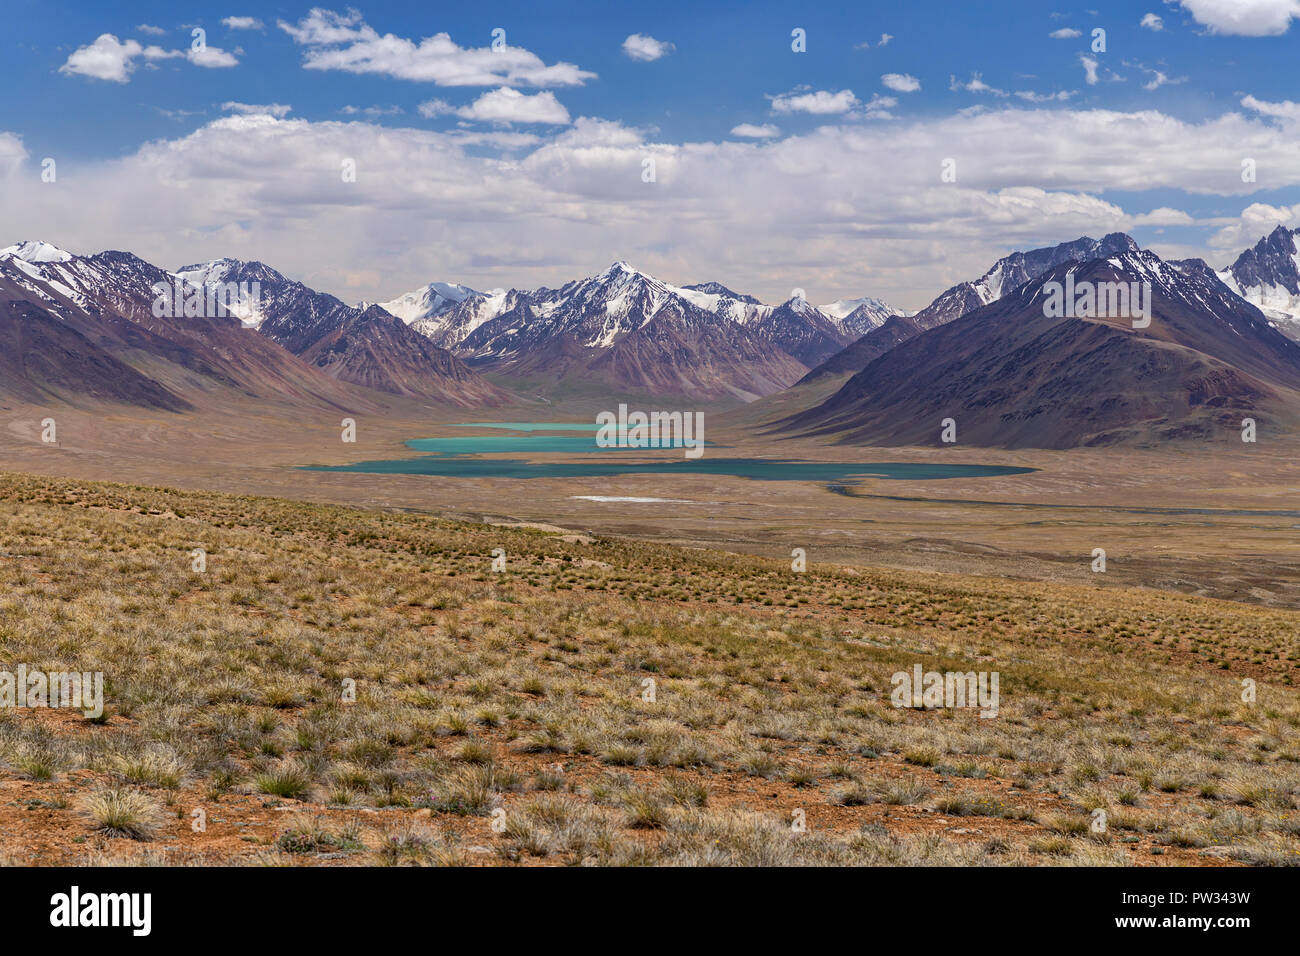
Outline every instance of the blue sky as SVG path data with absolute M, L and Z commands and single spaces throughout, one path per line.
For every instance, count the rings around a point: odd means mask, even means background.
M 558 284 L 621 258 L 679 283 L 713 278 L 771 300 L 800 285 L 818 300 L 873 293 L 912 309 L 1011 249 L 1121 229 L 1166 255 L 1202 255 L 1218 267 L 1278 222 L 1300 225 L 1300 162 L 1294 149 L 1300 108 L 1292 101 L 1300 31 L 1298 0 L 1179 0 L 1070 4 L 933 2 L 840 4 L 362 3 L 357 8 L 129 2 L 112 5 L 11 0 L 0 75 L 10 93 L 0 107 L 0 192 L 9 211 L 6 241 L 38 236 L 77 252 L 126 247 L 170 267 L 225 254 L 260 259 L 346 298 L 387 298 L 435 278 L 488 287 Z M 351 158 L 360 170 L 354 183 L 336 183 L 331 170 Z M 491 57 L 495 29 L 505 30 L 506 56 Z M 57 161 L 56 182 L 39 181 L 46 157 Z M 955 160 L 956 182 L 939 179 L 944 159 Z M 794 28 L 806 31 L 806 52 L 791 50 Z M 1242 182 L 1241 163 L 1256 164 L 1255 181 Z M 647 158 L 657 164 L 654 183 L 642 180 Z M 205 50 L 194 51 L 195 27 L 205 30 Z M 1093 50 L 1097 28 L 1105 31 L 1105 51 Z

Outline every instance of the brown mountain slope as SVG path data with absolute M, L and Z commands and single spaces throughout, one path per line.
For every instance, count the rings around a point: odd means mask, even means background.
M 829 377 L 847 377 L 857 373 L 886 352 L 920 333 L 923 329 L 911 316 L 893 315 L 878 327 L 865 334 L 809 372 L 798 384 L 805 385 L 824 380 Z
M 99 401 L 115 402 L 170 411 L 185 411 L 192 405 L 95 344 L 69 323 L 24 300 L 8 299 L 0 291 L 0 398 L 38 404 L 54 399 L 64 402 L 81 395 Z
M 716 317 L 704 311 L 672 304 L 661 309 L 650 321 L 596 356 L 587 366 L 587 372 L 614 387 L 654 393 L 679 395 L 702 400 L 733 398 L 746 401 L 787 388 L 803 375 L 807 367 L 786 353 L 765 342 L 736 324 L 720 324 Z
M 1259 311 L 1234 295 L 1203 265 L 1165 263 L 1149 252 L 1135 252 L 1110 260 L 1063 265 L 988 306 L 911 339 L 873 361 L 822 404 L 779 424 L 781 431 L 830 436 L 849 443 L 941 445 L 941 420 L 954 418 L 958 445 L 1059 448 L 1127 442 L 1206 439 L 1238 440 L 1243 417 L 1257 418 L 1261 431 L 1300 420 L 1300 347 L 1272 329 Z M 1151 327 L 1134 330 L 1131 318 L 1054 318 L 1044 315 L 1045 282 L 1062 282 L 1071 269 L 1077 282 L 1151 281 L 1153 294 Z
M 346 316 L 341 323 L 314 340 L 300 355 L 304 360 L 335 378 L 384 392 L 412 397 L 429 398 L 466 407 L 501 404 L 509 401 L 508 394 L 487 382 L 448 351 L 439 347 L 378 306 L 371 306 L 367 310 Z
M 166 272 L 128 253 L 108 252 L 92 256 L 73 256 L 64 261 L 20 264 L 11 259 L 0 259 L 0 296 L 12 302 L 22 302 L 41 313 L 83 336 L 91 344 L 183 401 L 182 405 L 201 404 L 207 396 L 228 391 L 268 401 L 357 409 L 374 403 L 328 377 L 230 316 L 161 317 L 154 315 L 154 284 L 174 281 Z M 32 338 L 26 338 L 24 361 L 38 361 Z

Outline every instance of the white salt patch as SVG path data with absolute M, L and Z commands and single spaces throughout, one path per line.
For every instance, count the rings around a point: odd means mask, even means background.
M 690 500 L 680 499 L 668 499 L 652 497 L 588 496 L 578 495 L 580 496 L 569 496 L 573 499 L 600 502 L 629 503 L 696 503 Z

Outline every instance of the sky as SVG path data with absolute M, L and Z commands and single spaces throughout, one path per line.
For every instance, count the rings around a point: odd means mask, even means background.
M 1277 225 L 1300 226 L 1300 103 L 1292 101 L 1300 49 L 1300 0 L 1139 0 L 1069 4 L 1044 0 L 821 3 L 597 2 L 360 3 L 357 7 L 273 4 L 8 0 L 0 49 L 0 245 L 38 238 L 78 254 L 124 248 L 168 269 L 225 256 L 257 260 L 349 302 L 386 300 L 435 280 L 487 288 L 557 286 L 622 260 L 677 285 L 711 280 L 776 303 L 800 287 L 814 303 L 868 295 L 914 310 L 957 281 L 976 278 L 1007 252 L 1123 230 L 1164 257 L 1200 256 L 1219 269 Z

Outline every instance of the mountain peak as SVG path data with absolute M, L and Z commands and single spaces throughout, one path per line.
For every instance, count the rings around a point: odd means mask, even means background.
M 1097 250 L 1099 258 L 1112 254 L 1124 252 L 1137 252 L 1140 248 L 1139 244 L 1128 234 L 1121 232 L 1116 232 L 1105 235 L 1099 242 Z
M 619 274 L 636 275 L 643 275 L 639 271 L 633 267 L 625 260 L 620 259 L 612 263 L 605 271 L 602 275 L 607 276 L 614 276 Z
M 73 258 L 72 254 L 53 245 L 40 240 L 25 240 L 5 248 L 0 248 L 0 257 L 11 256 L 30 263 L 59 262 L 67 261 Z

